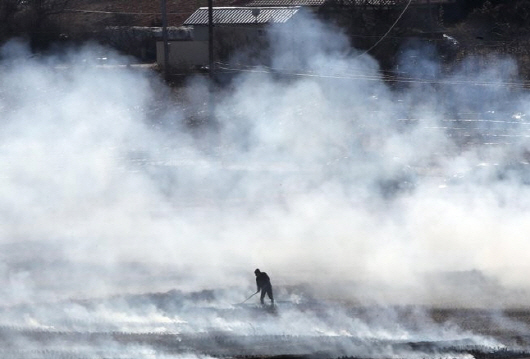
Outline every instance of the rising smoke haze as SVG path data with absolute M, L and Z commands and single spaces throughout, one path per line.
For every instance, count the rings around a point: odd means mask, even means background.
M 318 309 L 320 314 L 291 310 L 256 323 L 244 314 L 229 319 L 198 311 L 194 306 L 208 305 L 183 293 L 213 290 L 217 308 L 230 308 L 255 291 L 253 270 L 260 267 L 271 275 L 277 299 L 291 304 L 306 300 L 344 302 L 360 305 L 419 305 L 477 307 L 526 307 L 529 197 L 527 118 L 530 108 L 529 96 L 505 84 L 516 82 L 517 68 L 511 59 L 499 59 L 494 68 L 477 68 L 473 59 L 464 60 L 459 68 L 448 73 L 428 55 L 432 49 L 416 47 L 404 51 L 400 68 L 408 79 L 430 78 L 433 82 L 413 81 L 392 86 L 384 82 L 374 58 L 350 48 L 345 35 L 308 17 L 296 23 L 298 31 L 288 39 L 271 30 L 274 54 L 271 66 L 287 73 L 287 79 L 265 67 L 238 75 L 231 85 L 216 95 L 215 126 L 186 126 L 186 117 L 207 118 L 208 84 L 201 78 L 192 79 L 178 96 L 149 71 L 127 67 L 127 58 L 95 45 L 44 57 L 33 56 L 22 41 L 13 40 L 0 49 L 0 211 L 0 306 L 0 325 L 9 327 L 83 331 L 198 333 L 225 329 L 237 334 L 343 335 L 369 340 L 469 340 L 475 344 L 496 346 L 498 342 L 450 324 L 436 324 L 418 308 L 410 328 L 395 325 L 400 320 L 392 309 L 360 319 L 336 305 Z M 469 133 L 474 142 L 449 134 L 447 119 L 470 118 L 494 113 L 507 121 L 459 122 L 460 133 Z M 114 347 L 124 355 L 132 350 L 140 357 L 166 357 L 147 347 L 133 348 L 114 341 L 94 344 L 91 350 Z M 523 333 L 527 327 L 498 315 L 498 320 Z M 361 341 L 353 353 L 374 356 L 369 345 Z M 161 303 L 160 297 L 142 294 L 168 291 L 171 301 Z M 96 59 L 102 51 L 110 60 L 102 67 Z M 339 354 L 352 355 L 352 348 L 344 347 Z M 387 348 L 386 357 L 400 354 Z

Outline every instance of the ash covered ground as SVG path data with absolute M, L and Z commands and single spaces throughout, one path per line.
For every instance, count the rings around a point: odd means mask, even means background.
M 1 351 L 2 357 L 8 358 L 180 358 L 184 357 L 287 358 L 523 358 L 528 356 L 530 336 L 528 330 L 530 310 L 452 309 L 435 309 L 422 306 L 359 306 L 301 296 L 303 288 L 291 288 L 290 295 L 297 301 L 281 301 L 274 307 L 251 304 L 225 304 L 227 294 L 222 291 L 207 290 L 189 293 L 174 291 L 159 293 L 115 296 L 107 298 L 22 305 L 2 309 L 0 313 L 3 325 L 0 329 Z
M 270 31 L 272 59 L 267 66 L 247 68 L 210 96 L 211 85 L 202 77 L 191 77 L 178 89 L 167 87 L 151 69 L 126 66 L 129 59 L 93 44 L 36 57 L 22 40 L 10 41 L 0 49 L 0 356 L 7 358 L 170 358 L 174 357 L 435 358 L 528 358 L 528 266 L 530 197 L 529 96 L 513 59 L 503 57 L 467 58 L 449 68 L 440 64 L 429 45 L 413 44 L 403 49 L 398 78 L 389 85 L 371 55 L 352 49 L 342 33 L 308 16 L 297 24 L 288 41 L 279 31 Z M 271 276 L 278 306 L 273 310 L 258 306 L 256 298 L 238 305 L 255 290 L 253 270 L 259 267 Z M 104 67 L 98 59 L 108 58 Z

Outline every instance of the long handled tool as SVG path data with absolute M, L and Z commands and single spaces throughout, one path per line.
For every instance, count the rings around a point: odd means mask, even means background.
M 254 293 L 242 302 L 238 304 L 242 304 L 249 300 L 251 298 L 258 293 L 259 293 L 259 289 L 258 291 Z

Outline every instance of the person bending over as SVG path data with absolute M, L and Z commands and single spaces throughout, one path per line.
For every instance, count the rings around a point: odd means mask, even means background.
M 258 269 L 255 270 L 257 288 L 257 292 L 261 291 L 261 295 L 260 298 L 261 304 L 264 304 L 264 301 L 265 295 L 269 295 L 268 296 L 271 301 L 271 305 L 274 305 L 274 301 L 272 287 L 269 276 L 264 272 L 262 272 Z

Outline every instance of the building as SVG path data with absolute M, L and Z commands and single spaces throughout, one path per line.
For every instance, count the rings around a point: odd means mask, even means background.
M 267 45 L 264 35 L 265 28 L 273 24 L 286 24 L 300 11 L 299 5 L 289 7 L 213 7 L 214 38 L 214 57 L 216 62 L 225 61 L 236 53 L 245 53 L 250 57 L 259 57 L 261 52 Z M 184 22 L 184 26 L 191 29 L 191 37 L 187 39 L 178 39 L 170 38 L 168 42 L 169 56 L 169 62 L 172 69 L 184 70 L 207 66 L 209 62 L 209 28 L 208 7 L 200 7 Z M 160 38 L 157 44 L 157 58 L 159 66 L 164 66 L 164 48 L 163 43 Z
M 361 27 L 366 31 L 382 32 L 375 29 L 365 29 L 363 24 L 358 22 L 357 14 L 367 14 L 376 18 L 381 15 L 381 11 L 393 12 L 399 14 L 407 5 L 419 12 L 413 13 L 424 23 L 417 26 L 429 33 L 433 32 L 432 24 L 436 21 L 430 15 L 436 12 L 434 8 L 454 4 L 457 0 L 412 0 L 409 4 L 409 0 L 231 0 L 236 6 L 213 7 L 214 42 L 214 56 L 215 62 L 225 62 L 236 54 L 243 54 L 246 65 L 258 64 L 267 46 L 267 41 L 264 29 L 272 24 L 278 25 L 285 24 L 291 21 L 302 9 L 306 9 L 317 14 L 326 20 L 332 21 L 344 28 L 354 32 L 359 31 L 354 26 Z M 209 62 L 208 28 L 209 22 L 207 6 L 196 9 L 181 25 L 191 29 L 191 37 L 187 39 L 177 39 L 169 37 L 168 42 L 170 68 L 181 70 L 194 69 L 207 66 Z M 164 66 L 164 48 L 162 40 L 158 38 L 157 49 L 157 61 L 160 66 Z M 382 26 L 388 26 L 388 21 L 382 21 Z M 368 45 L 360 43 L 361 48 Z

